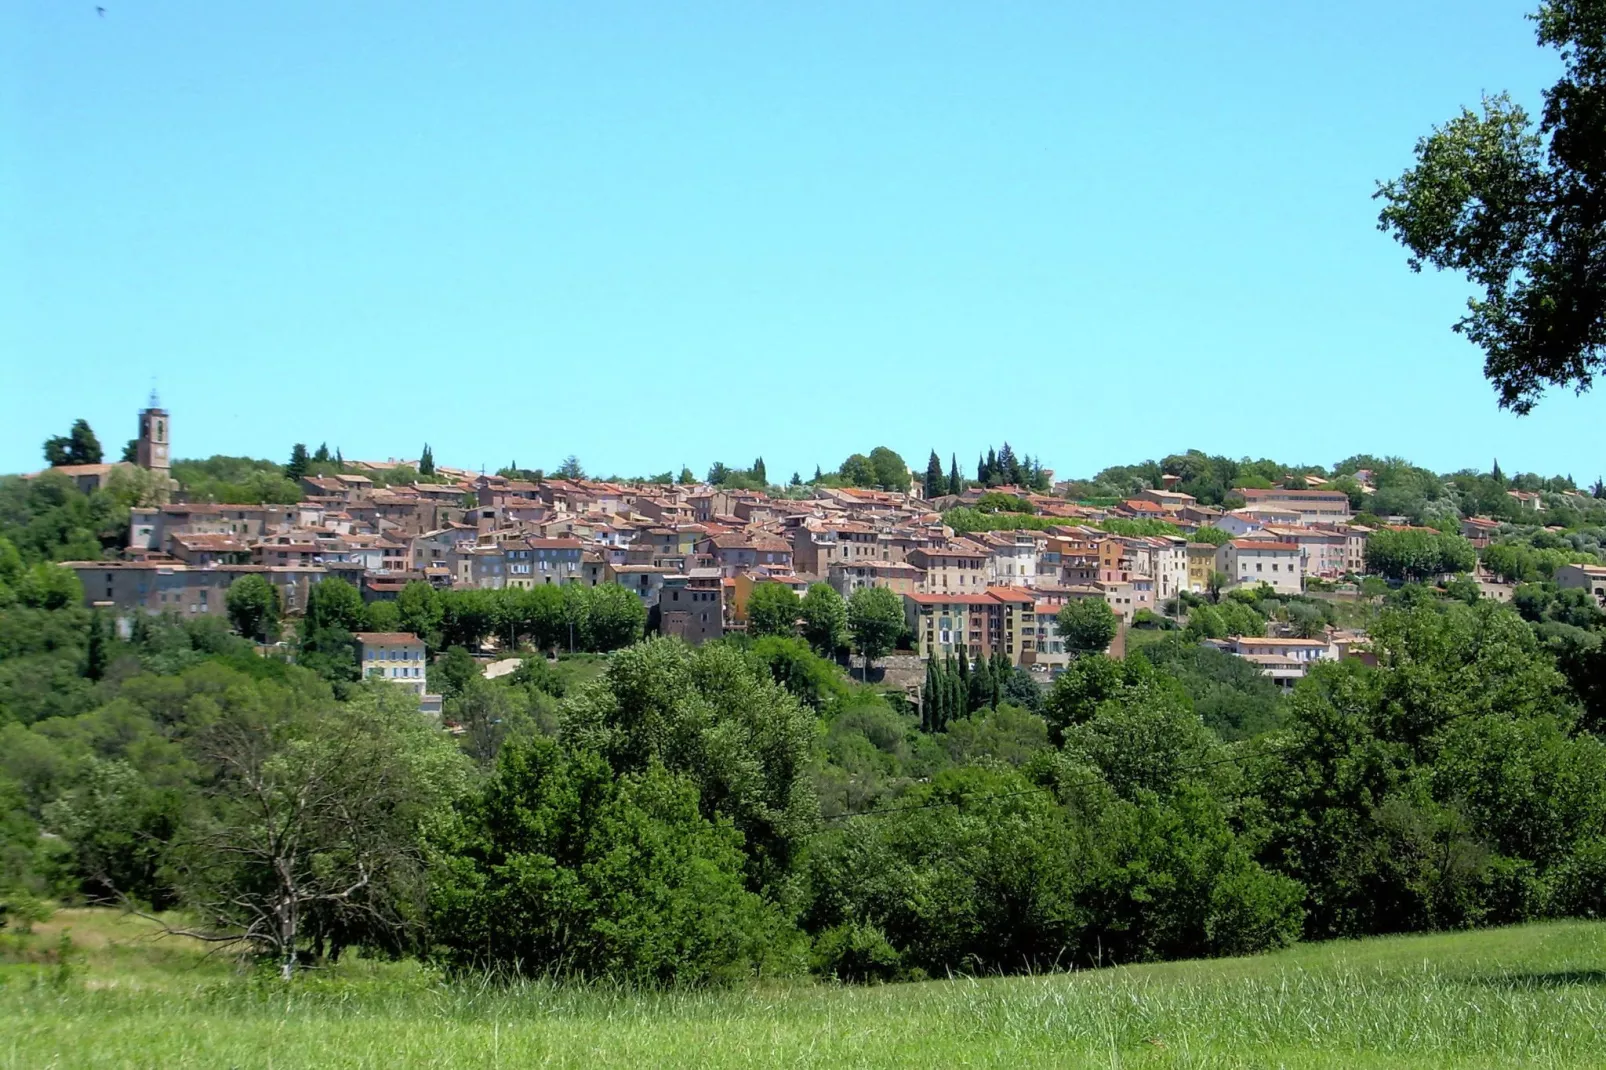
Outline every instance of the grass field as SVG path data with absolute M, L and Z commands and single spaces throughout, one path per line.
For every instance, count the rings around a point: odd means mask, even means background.
M 729 992 L 645 995 L 528 984 L 507 988 L 447 984 L 415 965 L 352 961 L 284 987 L 180 940 L 155 937 L 149 924 L 103 911 L 62 911 L 27 937 L 6 936 L 0 975 L 0 1067 L 314 1067 L 735 1066 L 1352 1067 L 1606 1067 L 1606 923 L 1560 923 L 1481 932 L 1311 945 L 1257 958 L 1167 964 L 1025 978 L 945 981 L 862 989 L 799 984 Z M 65 930 L 74 946 L 66 972 L 53 961 Z

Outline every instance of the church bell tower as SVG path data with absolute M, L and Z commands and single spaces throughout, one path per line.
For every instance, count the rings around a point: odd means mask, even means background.
M 148 407 L 139 413 L 139 427 L 136 451 L 136 464 L 165 477 L 170 473 L 170 424 L 169 415 L 160 405 L 158 397 L 153 389 L 150 397 Z

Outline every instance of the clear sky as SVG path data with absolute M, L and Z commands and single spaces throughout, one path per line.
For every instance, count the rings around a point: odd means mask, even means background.
M 43 438 L 86 416 L 115 457 L 154 379 L 173 418 L 175 455 L 247 454 L 285 460 L 294 441 L 339 446 L 347 458 L 415 457 L 426 439 L 442 464 L 549 467 L 574 452 L 592 473 L 630 475 L 764 457 L 773 479 L 885 443 L 919 469 L 932 446 L 973 466 L 977 451 L 1006 440 L 1067 475 L 1192 447 L 1324 464 L 1356 452 L 1397 453 L 1439 469 L 1486 465 L 1597 476 L 1606 395 L 1553 394 L 1527 419 L 1499 411 L 1475 350 L 1449 330 L 1469 291 L 1457 278 L 1410 275 L 1401 249 L 1375 229 L 1374 181 L 1404 169 L 1416 138 L 1489 89 L 1532 103 L 1558 70 L 1522 15 L 1536 0 L 1398 0 L 1105 3 L 623 3 L 100 0 L 12 0 L 0 5 L 0 472 L 37 468 Z

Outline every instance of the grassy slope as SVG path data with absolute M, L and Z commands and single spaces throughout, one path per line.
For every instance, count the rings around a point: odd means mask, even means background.
M 271 980 L 236 976 L 231 965 L 176 940 L 151 940 L 147 925 L 104 912 L 64 911 L 27 940 L 39 957 L 70 927 L 80 962 L 63 985 L 51 964 L 0 966 L 0 1067 L 357 1067 L 750 1065 L 1156 1067 L 1598 1067 L 1606 1064 L 1606 923 L 1563 923 L 1469 933 L 1305 946 L 1258 958 L 1109 969 L 1072 975 L 847 989 L 804 984 L 733 992 L 645 996 L 529 985 L 500 991 L 441 985 L 416 966 L 352 962 L 286 989 Z M 9 960 L 23 957 L 12 939 Z

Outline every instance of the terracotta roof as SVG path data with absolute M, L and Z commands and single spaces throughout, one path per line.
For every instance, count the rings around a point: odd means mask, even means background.
M 938 593 L 934 594 L 920 593 L 904 594 L 903 597 L 921 605 L 957 604 L 970 605 L 985 605 L 996 606 L 1000 604 L 997 599 L 985 594 Z
M 1243 539 L 1235 539 L 1230 542 L 1233 547 L 1243 550 L 1268 550 L 1282 552 L 1297 552 L 1299 548 L 1296 544 L 1269 540 Z
M 70 476 L 103 475 L 122 464 L 126 465 L 126 461 L 118 464 L 108 463 L 76 465 L 60 465 L 45 469 L 40 472 L 30 474 L 29 478 L 49 472 L 55 472 Z
M 354 637 L 365 644 L 371 645 L 409 643 L 423 643 L 414 633 L 388 632 L 354 632 Z
M 195 533 L 174 533 L 169 536 L 172 541 L 187 549 L 235 552 L 244 552 L 248 550 L 246 543 L 231 534 Z
M 1258 645 L 1291 648 L 1325 648 L 1330 644 L 1326 641 L 1322 640 L 1286 637 L 1234 637 L 1234 641 L 1240 645 Z
M 1340 491 L 1294 490 L 1276 489 L 1234 488 L 1233 492 L 1243 497 L 1248 501 L 1260 500 L 1325 501 L 1336 502 L 1341 499 L 1347 504 L 1348 498 L 1346 494 Z

